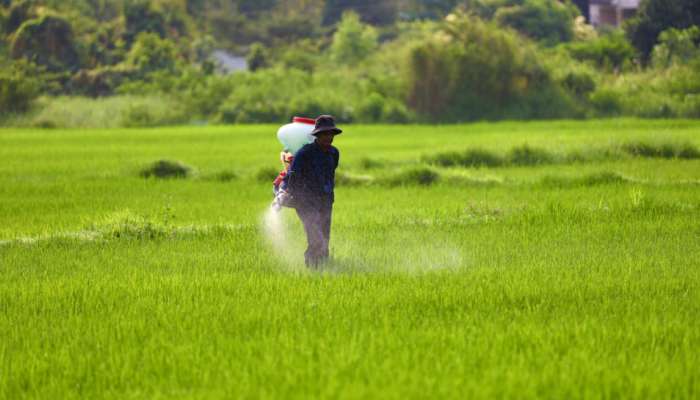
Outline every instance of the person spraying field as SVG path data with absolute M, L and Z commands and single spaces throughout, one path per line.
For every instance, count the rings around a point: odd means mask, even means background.
M 279 129 L 277 134 L 278 140 L 283 144 L 283 150 L 280 154 L 280 160 L 283 166 L 282 170 L 273 182 L 273 192 L 275 196 L 272 206 L 276 211 L 280 211 L 283 206 L 287 206 L 287 202 L 291 199 L 286 189 L 287 183 L 285 180 L 289 169 L 294 158 L 294 154 L 298 151 L 305 145 L 314 142 L 315 138 L 312 134 L 315 127 L 315 120 L 310 118 L 294 117 L 292 123 L 285 125 Z
M 282 153 L 283 165 L 287 159 L 288 163 L 275 181 L 275 197 L 273 208 L 280 209 L 284 206 L 294 208 L 303 225 L 307 238 L 308 245 L 305 254 L 305 264 L 310 267 L 317 267 L 329 259 L 329 247 L 332 211 L 334 200 L 335 172 L 338 166 L 340 154 L 337 148 L 332 145 L 335 136 L 343 132 L 337 128 L 333 116 L 321 115 L 314 122 L 313 129 L 308 133 L 312 137 L 304 136 L 304 129 L 294 130 L 293 134 L 285 134 L 284 126 L 278 133 L 278 137 L 287 150 Z M 301 143 L 302 145 L 296 152 L 292 153 Z M 296 123 L 305 123 L 302 121 L 295 119 Z

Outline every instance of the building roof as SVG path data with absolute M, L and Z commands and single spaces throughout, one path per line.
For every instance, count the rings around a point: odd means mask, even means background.
M 616 6 L 623 8 L 630 8 L 637 9 L 639 6 L 640 0 L 589 0 L 589 4 L 592 5 Z

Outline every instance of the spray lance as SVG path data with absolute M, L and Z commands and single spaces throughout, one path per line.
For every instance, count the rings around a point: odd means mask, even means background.
M 274 199 L 271 206 L 277 211 L 280 211 L 282 207 L 291 207 L 292 197 L 286 188 L 285 178 L 293 160 L 294 156 L 299 149 L 305 145 L 314 141 L 314 137 L 311 134 L 315 126 L 315 120 L 310 118 L 294 117 L 291 123 L 285 125 L 280 128 L 277 133 L 278 139 L 283 146 L 283 150 L 280 155 L 280 160 L 283 165 L 283 169 L 274 181 L 273 186 Z

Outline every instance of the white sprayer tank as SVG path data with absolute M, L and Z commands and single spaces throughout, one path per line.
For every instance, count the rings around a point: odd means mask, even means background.
M 286 150 L 294 154 L 305 145 L 313 142 L 315 138 L 311 134 L 315 126 L 315 120 L 313 119 L 300 117 L 294 117 L 291 123 L 283 126 L 278 130 L 277 135 L 278 138 Z

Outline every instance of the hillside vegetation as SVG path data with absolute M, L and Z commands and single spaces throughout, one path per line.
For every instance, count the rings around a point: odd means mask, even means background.
M 60 127 L 144 126 L 189 123 L 216 123 L 285 122 L 293 115 L 334 114 L 341 122 L 455 122 L 479 120 L 577 118 L 629 116 L 652 118 L 700 117 L 700 12 L 694 0 L 644 0 L 636 17 L 619 30 L 604 27 L 598 30 L 586 24 L 577 7 L 568 0 L 385 1 L 339 0 L 194 1 L 174 0 L 87 1 L 5 0 L 0 7 L 0 94 L 1 124 L 17 126 Z M 216 50 L 245 58 L 248 69 L 230 74 L 212 56 Z M 88 103 L 81 98 L 116 98 L 141 96 L 140 107 L 118 107 L 111 112 L 90 111 L 111 104 L 129 104 L 128 99 Z

